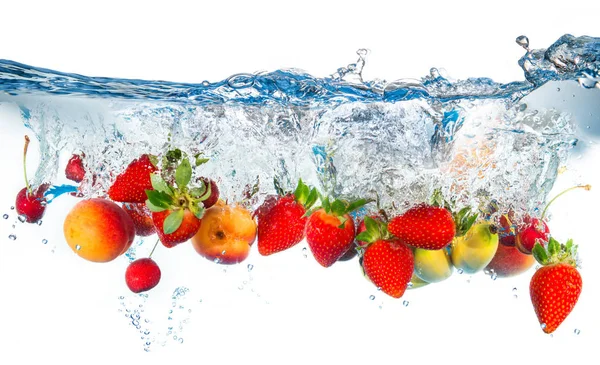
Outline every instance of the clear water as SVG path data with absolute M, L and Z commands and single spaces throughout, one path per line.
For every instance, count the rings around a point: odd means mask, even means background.
M 95 184 L 85 179 L 81 188 L 86 196 L 99 196 L 112 184 L 114 175 L 142 153 L 160 154 L 176 146 L 192 154 L 201 152 L 211 160 L 194 173 L 217 179 L 222 195 L 232 201 L 241 200 L 248 188 L 258 184 L 259 192 L 250 203 L 255 207 L 278 185 L 290 190 L 300 178 L 333 196 L 378 198 L 391 214 L 403 211 L 409 203 L 426 199 L 436 187 L 458 199 L 459 204 L 476 207 L 493 197 L 500 206 L 533 213 L 544 205 L 559 176 L 573 159 L 584 155 L 599 133 L 600 38 L 563 36 L 546 49 L 529 49 L 527 38 L 519 37 L 516 43 L 525 50 L 518 62 L 524 72 L 524 80 L 503 84 L 484 77 L 455 80 L 437 68 L 418 80 L 363 80 L 362 73 L 368 53 L 359 49 L 357 61 L 335 71 L 329 78 L 317 78 L 294 68 L 259 74 L 238 74 L 220 82 L 195 84 L 86 77 L 0 60 L 0 105 L 18 114 L 14 121 L 28 127 L 39 143 L 40 162 L 33 180 L 34 185 L 49 182 L 54 185 L 47 196 L 60 202 L 59 196 L 74 190 L 62 173 L 71 153 L 85 152 L 87 176 L 96 175 Z M 175 340 L 181 342 L 183 326 L 156 334 L 140 320 L 147 297 L 119 299 L 126 317 L 141 334 L 145 350 L 176 332 Z M 562 109 L 559 103 L 544 105 L 544 93 L 559 92 L 568 93 L 576 89 L 591 93 L 593 102 L 576 111 Z M 266 304 L 270 303 L 253 285 L 251 265 L 235 279 L 237 288 Z M 381 301 L 383 294 L 371 291 L 366 300 L 381 309 L 389 305 Z M 526 288 L 508 290 L 508 296 L 522 297 Z M 133 259 L 143 240 L 129 251 L 127 258 Z M 303 259 L 310 259 L 302 242 Z M 19 240 L 12 230 L 10 240 Z

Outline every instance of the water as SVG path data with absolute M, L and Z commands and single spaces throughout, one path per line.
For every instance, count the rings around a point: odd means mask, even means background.
M 411 202 L 425 200 L 436 187 L 455 197 L 460 205 L 480 206 L 492 197 L 499 206 L 516 208 L 522 213 L 539 211 L 570 159 L 583 155 L 598 127 L 582 128 L 577 115 L 566 112 L 556 105 L 539 107 L 528 97 L 545 91 L 550 82 L 572 83 L 593 93 L 599 88 L 600 38 L 565 36 L 545 49 L 530 49 L 526 37 L 517 38 L 515 47 L 523 47 L 524 55 L 517 61 L 524 71 L 524 80 L 503 84 L 487 78 L 453 79 L 441 69 L 432 68 L 429 74 L 415 79 L 391 80 L 365 80 L 361 71 L 368 66 L 367 53 L 359 49 L 356 61 L 334 71 L 329 78 L 317 78 L 295 68 L 255 74 L 237 74 L 219 82 L 195 84 L 87 77 L 35 67 L 0 59 L 0 105 L 17 111 L 16 124 L 27 126 L 39 147 L 40 162 L 32 180 L 35 186 L 47 181 L 53 185 L 47 194 L 50 209 L 78 191 L 85 196 L 102 196 L 126 164 L 143 153 L 161 154 L 175 146 L 191 154 L 202 152 L 210 161 L 193 173 L 197 176 L 211 176 L 217 180 L 222 196 L 232 201 L 242 200 L 247 187 L 257 184 L 259 190 L 250 203 L 255 208 L 266 195 L 274 193 L 277 185 L 289 191 L 300 177 L 328 194 L 344 197 L 378 197 L 380 204 L 392 214 L 405 210 Z M 132 308 L 126 319 L 142 338 L 142 347 L 154 351 L 156 341 L 182 341 L 182 325 L 190 313 L 177 305 L 159 313 L 174 326 L 152 331 L 138 308 Z M 242 266 L 243 274 L 264 275 L 252 284 L 278 279 L 270 276 L 302 277 L 300 270 L 311 270 L 310 253 L 303 244 L 293 254 L 302 261 L 286 276 L 287 267 L 273 263 L 280 271 L 270 270 L 266 259 L 260 258 Z M 332 293 L 323 289 L 309 297 L 316 312 L 334 296 L 356 291 L 357 302 L 370 304 L 375 298 L 372 286 L 360 287 L 355 275 L 346 291 Z M 78 187 L 64 181 L 64 165 L 71 153 L 85 151 L 86 180 Z M 247 281 L 236 281 L 229 286 L 240 295 L 265 296 L 274 293 L 247 287 Z M 413 290 L 399 303 L 414 313 L 427 306 Z M 210 280 L 220 280 L 216 286 L 225 291 L 227 275 L 215 270 L 212 276 L 193 276 L 203 285 Z M 138 240 L 124 258 L 131 261 L 148 253 L 138 249 L 144 240 Z M 293 293 L 294 285 L 283 284 L 274 292 Z M 168 252 L 161 247 L 154 256 L 168 262 Z M 317 273 L 326 284 L 339 285 L 323 272 Z M 268 296 L 275 303 L 286 300 L 286 294 Z M 598 115 L 585 109 L 587 120 L 598 121 Z M 391 316 L 393 306 L 385 300 L 386 315 Z M 580 328 L 586 322 L 580 319 L 569 328 Z M 560 91 L 552 87 L 554 93 L 566 93 L 567 87 L 561 84 Z M 196 267 L 184 259 L 175 265 Z M 186 297 L 185 292 L 175 292 L 179 302 Z M 168 280 L 191 280 L 188 276 L 180 279 L 166 276 Z M 468 287 L 479 285 L 475 276 Z M 191 342 L 186 332 L 183 347 Z M 202 264 L 219 265 L 219 259 Z M 297 278 L 296 289 L 305 283 Z M 502 280 L 493 276 L 495 287 Z M 526 289 L 518 290 L 522 299 Z M 159 330 L 165 337 L 155 338 Z M 385 294 L 377 293 L 378 302 Z

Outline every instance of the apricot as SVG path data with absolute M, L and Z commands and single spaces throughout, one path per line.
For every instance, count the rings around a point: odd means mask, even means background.
M 63 227 L 64 235 L 67 243 L 76 254 L 89 261 L 96 262 L 109 262 L 126 252 L 132 244 L 135 237 L 135 227 L 132 219 L 120 206 L 110 200 L 99 198 L 93 198 L 78 202 L 66 216 Z
M 257 227 L 250 211 L 239 204 L 229 205 L 220 200 L 215 205 L 205 211 L 200 228 L 196 234 L 191 238 L 192 245 L 197 253 L 206 258 L 221 264 L 236 264 L 246 259 L 249 255 L 250 249 L 256 238 L 257 234 Z
M 531 268 L 536 261 L 532 255 L 528 255 L 523 253 L 513 246 L 502 245 L 499 245 L 495 255 L 490 263 L 486 267 L 487 270 L 494 270 L 498 277 L 508 277 L 517 275 L 523 273 Z

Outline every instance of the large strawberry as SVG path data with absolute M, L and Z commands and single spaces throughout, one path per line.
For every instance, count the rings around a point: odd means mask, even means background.
M 188 186 L 192 176 L 192 168 L 188 158 L 184 157 L 180 163 L 171 161 L 168 176 L 164 177 L 154 173 L 150 174 L 150 178 L 152 190 L 146 190 L 147 197 L 146 204 L 148 208 L 152 213 L 152 217 L 156 231 L 162 244 L 166 247 L 170 248 L 187 241 L 196 234 L 200 227 L 205 210 L 203 202 L 211 196 L 211 184 L 199 180 L 200 186 Z M 166 181 L 174 181 L 176 185 L 171 185 Z
M 265 201 L 256 211 L 256 215 L 258 219 L 258 250 L 261 255 L 266 256 L 289 249 L 301 241 L 304 237 L 305 228 L 307 220 L 306 211 L 314 204 L 318 197 L 318 194 L 315 188 L 311 189 L 300 180 L 294 193 L 288 193 L 284 195 L 270 196 Z
M 578 300 L 582 289 L 582 278 L 577 269 L 576 254 L 577 247 L 573 245 L 572 240 L 567 241 L 566 245 L 562 245 L 553 238 L 550 238 L 545 249 L 539 242 L 534 246 L 533 255 L 542 266 L 534 274 L 530 282 L 530 295 L 535 312 L 542 328 L 545 333 L 553 333 L 572 311 Z
M 329 198 L 321 199 L 322 207 L 311 213 L 306 225 L 306 240 L 313 255 L 317 262 L 324 267 L 329 267 L 332 265 L 351 248 L 355 235 L 355 225 L 353 220 L 349 213 L 361 207 L 368 202 L 364 198 L 351 203 L 341 200 L 337 200 L 330 202 Z
M 410 209 L 403 214 L 391 219 L 388 225 L 388 231 L 397 237 L 403 242 L 414 247 L 423 249 L 436 250 L 444 248 L 451 243 L 456 233 L 455 223 L 451 213 L 447 208 L 424 204 L 420 204 Z
M 157 171 L 157 167 L 151 160 L 149 155 L 144 154 L 140 158 L 136 159 L 130 163 L 124 172 L 117 176 L 115 181 L 108 191 L 108 195 L 113 201 L 133 203 L 144 203 L 147 198 L 145 191 L 153 188 L 150 178 L 150 174 Z
M 365 217 L 365 221 L 366 230 L 358 235 L 356 238 L 367 245 L 361 258 L 361 262 L 364 273 L 375 286 L 379 288 L 383 292 L 395 298 L 402 297 L 408 286 L 411 281 L 414 269 L 414 256 L 412 250 L 398 239 L 390 236 L 385 223 L 375 220 L 370 217 Z

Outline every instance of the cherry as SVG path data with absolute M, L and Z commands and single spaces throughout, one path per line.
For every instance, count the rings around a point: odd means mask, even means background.
M 161 278 L 161 272 L 159 267 L 155 261 L 151 257 L 159 241 L 158 240 L 148 258 L 144 258 L 138 259 L 130 263 L 126 270 L 125 277 L 126 284 L 131 291 L 135 293 L 141 293 L 152 289 L 157 286 Z
M 29 137 L 25 134 L 25 142 L 23 158 L 24 180 L 25 178 L 26 187 L 19 191 L 16 198 L 15 209 L 20 216 L 24 216 L 27 222 L 32 223 L 38 222 L 43 216 L 45 212 L 47 202 L 44 195 L 50 185 L 48 184 L 42 184 L 34 191 L 30 185 L 27 178 L 26 165 L 26 158 L 28 147 L 30 141 Z

